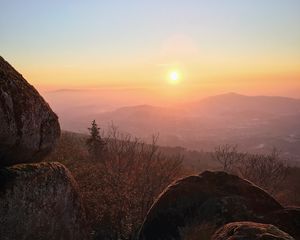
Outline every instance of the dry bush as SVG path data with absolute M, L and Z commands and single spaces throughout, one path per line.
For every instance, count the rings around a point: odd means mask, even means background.
M 283 182 L 282 190 L 276 194 L 276 199 L 280 201 L 283 205 L 288 206 L 300 206 L 300 168 L 295 166 L 288 168 L 287 177 L 284 183 Z
M 85 144 L 88 136 L 80 136 L 69 133 L 63 133 L 61 140 L 55 152 L 50 156 L 48 160 L 53 161 L 60 161 L 66 165 L 71 171 L 78 183 L 86 205 L 88 219 L 93 230 L 93 235 L 94 239 L 133 239 L 137 232 L 150 207 L 156 198 L 168 185 L 183 174 L 182 159 L 182 155 L 177 155 L 163 154 L 157 144 L 157 137 L 153 137 L 151 144 L 148 144 L 128 134 L 122 134 L 116 127 L 111 126 L 109 130 L 104 136 L 106 146 L 101 155 L 101 159 L 93 158 L 90 155 Z
M 223 145 L 216 148 L 214 153 L 212 153 L 213 159 L 221 164 L 223 171 L 224 171 L 238 175 L 241 177 L 249 180 L 258 186 L 266 190 L 271 194 L 277 194 L 282 186 L 287 176 L 288 170 L 287 161 L 282 158 L 279 151 L 275 148 L 269 153 L 265 154 L 255 154 L 243 153 L 239 152 L 236 145 Z
M 227 145 L 222 145 L 218 146 L 212 154 L 212 159 L 219 163 L 222 166 L 222 170 L 227 172 L 232 173 L 236 170 L 236 166 L 243 161 L 246 155 L 246 154 L 238 152 L 238 148 L 237 145 L 231 145 L 225 144 Z
M 181 229 L 180 228 L 180 233 L 181 239 L 186 240 L 200 240 L 198 239 L 205 240 L 210 240 L 212 236 L 215 232 L 217 228 L 217 227 L 212 224 L 207 223 L 205 224 L 199 224 L 201 225 L 192 224 Z
M 248 154 L 243 160 L 238 167 L 240 176 L 249 180 L 262 188 L 266 190 L 271 194 L 277 194 L 281 187 L 287 176 L 288 170 L 287 162 L 281 158 L 280 153 L 275 147 L 269 154 Z
M 129 239 L 134 235 L 156 197 L 163 191 L 163 189 L 181 174 L 182 166 L 182 158 L 180 155 L 169 157 L 162 154 L 157 145 L 157 137 L 153 137 L 151 144 L 148 144 L 128 134 L 122 134 L 113 125 L 106 137 L 107 147 L 105 154 L 105 160 L 101 166 L 97 169 L 102 177 L 100 189 L 103 195 L 101 199 L 102 211 L 106 220 L 109 219 L 114 229 L 109 229 L 113 239 Z

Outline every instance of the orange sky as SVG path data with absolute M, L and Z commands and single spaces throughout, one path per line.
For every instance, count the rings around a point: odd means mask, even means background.
M 148 88 L 164 98 L 170 98 L 177 101 L 230 91 L 253 95 L 280 95 L 300 97 L 300 3 L 293 0 L 282 1 L 278 0 L 254 0 L 250 2 L 231 0 L 221 3 L 217 0 L 207 1 L 138 1 L 134 0 L 129 3 L 125 1 L 115 1 L 104 3 L 97 1 L 56 1 L 45 3 L 28 0 L 25 6 L 23 1 L 6 2 L 0 10 L 0 26 L 3 34 L 0 39 L 3 57 L 15 66 L 33 85 L 42 90 L 68 88 Z M 177 71 L 180 76 L 178 84 L 170 84 L 168 76 L 169 71 Z M 4 25 L 6 19 L 12 20 Z
M 106 63 L 101 64 L 90 62 L 86 63 L 82 62 L 73 62 L 73 66 L 64 66 L 58 63 L 48 66 L 36 64 L 29 66 L 19 66 L 18 68 L 30 82 L 30 83 L 43 90 L 50 90 L 64 88 L 109 88 L 113 87 L 122 88 L 148 88 L 153 89 L 160 95 L 177 99 L 193 97 L 193 98 L 227 92 L 236 92 L 253 95 L 284 95 L 296 97 L 300 97 L 300 62 L 295 59 L 270 60 L 240 59 L 210 59 L 206 61 L 204 56 L 201 60 L 193 62 L 188 60 L 179 62 L 171 63 L 161 63 L 160 59 L 154 60 L 144 60 L 140 62 Z M 170 83 L 168 73 L 173 70 L 177 71 L 180 76 L 179 82 L 175 85 Z

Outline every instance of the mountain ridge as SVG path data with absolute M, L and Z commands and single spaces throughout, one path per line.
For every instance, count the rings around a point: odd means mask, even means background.
M 57 105 L 60 109 L 58 113 L 62 127 L 65 130 L 86 133 L 90 123 L 94 118 L 103 130 L 113 123 L 122 131 L 147 140 L 153 134 L 160 133 L 160 143 L 166 146 L 182 146 L 188 149 L 197 150 L 211 151 L 217 146 L 223 144 L 238 144 L 242 150 L 252 152 L 268 152 L 272 147 L 276 147 L 282 150 L 288 158 L 300 160 L 300 127 L 299 123 L 300 113 L 300 99 L 277 96 L 249 96 L 236 93 L 227 93 L 209 97 L 195 102 L 184 103 L 177 105 L 162 106 L 141 103 L 136 105 L 127 104 L 118 98 L 119 102 L 124 106 L 113 108 L 111 104 L 110 109 L 105 109 L 107 102 L 103 101 L 97 102 L 100 97 L 91 99 L 91 108 L 85 100 L 78 103 L 71 101 L 72 106 L 69 108 L 62 108 L 61 105 Z M 76 99 L 76 93 L 71 99 Z M 52 105 L 55 110 L 55 104 Z

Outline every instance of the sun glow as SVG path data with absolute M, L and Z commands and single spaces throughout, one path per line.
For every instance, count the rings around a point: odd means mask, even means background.
M 171 71 L 169 74 L 169 82 L 173 84 L 177 84 L 178 83 L 180 79 L 180 75 L 178 71 Z

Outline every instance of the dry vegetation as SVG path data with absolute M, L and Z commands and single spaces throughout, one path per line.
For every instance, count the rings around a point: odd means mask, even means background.
M 241 177 L 247 179 L 268 192 L 285 206 L 300 206 L 300 168 L 296 166 L 289 166 L 288 161 L 282 156 L 280 151 L 275 148 L 270 151 L 270 153 L 264 154 L 254 154 L 239 152 L 237 145 L 223 145 L 216 148 L 211 157 L 217 162 L 218 162 L 223 170 Z
M 91 228 L 93 239 L 134 239 L 140 226 L 150 207 L 159 194 L 174 180 L 187 174 L 198 173 L 209 167 L 233 173 L 249 180 L 268 191 L 284 204 L 293 205 L 300 205 L 299 191 L 300 187 L 300 169 L 296 167 L 288 167 L 286 161 L 281 158 L 279 151 L 275 150 L 268 154 L 251 154 L 239 152 L 237 146 L 226 145 L 218 147 L 212 154 L 186 150 L 182 148 L 162 148 L 157 145 L 157 137 L 153 137 L 151 145 L 146 143 L 130 135 L 119 132 L 117 128 L 113 126 L 106 132 L 99 133 L 102 137 L 100 141 L 101 151 L 95 154 L 87 144 L 91 141 L 88 136 L 68 132 L 64 132 L 56 149 L 49 157 L 47 161 L 60 161 L 70 169 L 77 181 L 86 206 L 87 213 Z
M 252 182 L 267 191 L 271 194 L 277 194 L 284 183 L 287 177 L 289 168 L 286 160 L 281 157 L 280 152 L 275 147 L 271 152 L 267 154 L 252 154 L 239 152 L 237 146 L 227 145 L 217 147 L 212 154 L 213 159 L 221 164 L 224 171 L 235 174 Z
M 49 158 L 50 161 L 58 161 L 62 162 L 70 169 L 80 186 L 87 209 L 88 218 L 92 227 L 94 239 L 132 239 L 137 233 L 139 227 L 156 197 L 174 180 L 183 175 L 182 156 L 178 154 L 172 155 L 163 154 L 157 145 L 157 137 L 153 137 L 152 143 L 148 144 L 128 134 L 122 134 L 116 128 L 112 126 L 109 132 L 105 133 L 104 139 L 106 144 L 98 158 L 90 154 L 86 145 L 87 140 L 85 135 L 79 137 L 71 133 L 63 133 L 60 143 L 55 151 Z

